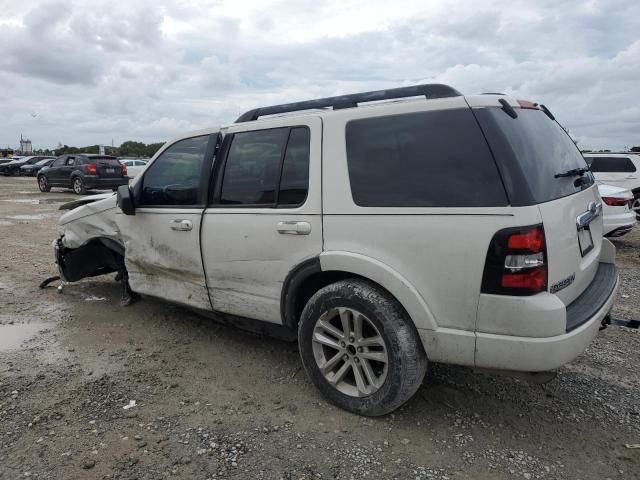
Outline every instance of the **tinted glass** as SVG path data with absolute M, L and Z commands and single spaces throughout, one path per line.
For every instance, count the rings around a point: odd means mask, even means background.
M 635 172 L 636 169 L 632 161 L 626 157 L 588 157 L 587 161 L 591 166 L 591 170 L 594 172 Z
M 64 157 L 58 157 L 51 166 L 56 167 L 64 165 L 66 158 L 66 156 L 62 156 Z
M 512 118 L 499 108 L 485 108 L 476 110 L 476 114 L 483 128 L 487 129 L 489 141 L 499 163 L 506 169 L 518 169 L 519 173 L 510 190 L 527 190 L 532 203 L 542 203 L 573 194 L 593 184 L 593 177 L 587 173 L 584 182 L 576 182 L 577 176 L 555 177 L 555 175 L 572 169 L 588 167 L 580 151 L 559 124 L 548 117 L 541 110 L 527 109 L 517 109 L 518 118 Z
M 65 161 L 64 165 L 69 166 L 73 166 L 75 163 L 75 158 L 73 157 L 67 157 L 66 161 Z
M 221 191 L 221 204 L 250 205 L 275 204 L 275 192 L 279 181 L 281 160 L 287 140 L 289 129 L 285 128 L 273 129 L 238 133 L 234 135 L 229 151 L 226 162 Z
M 309 165 L 310 133 L 308 128 L 304 127 L 292 129 L 287 146 L 283 164 L 279 191 L 278 196 L 278 205 L 298 205 L 303 204 L 307 196 L 309 175 Z
M 471 111 L 467 109 L 430 112 L 421 112 L 394 116 L 378 117 L 352 121 L 347 124 L 346 133 L 348 169 L 354 202 L 361 206 L 400 207 L 439 207 L 492 206 L 507 205 L 507 198 L 492 156 Z
M 167 148 L 146 171 L 143 178 L 142 199 L 142 205 L 196 205 L 200 203 L 200 190 L 202 170 L 208 144 L 209 136 L 205 135 L 180 141 Z

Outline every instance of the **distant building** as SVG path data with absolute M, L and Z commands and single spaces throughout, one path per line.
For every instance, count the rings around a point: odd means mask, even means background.
M 33 153 L 32 144 L 31 140 L 27 139 L 23 139 L 22 135 L 21 134 L 20 145 L 20 150 L 23 155 L 28 155 Z

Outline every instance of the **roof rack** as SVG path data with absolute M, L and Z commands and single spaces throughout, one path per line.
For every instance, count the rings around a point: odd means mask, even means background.
M 424 84 L 420 85 L 381 90 L 324 98 L 259 108 L 247 111 L 238 118 L 235 123 L 254 121 L 263 116 L 298 111 L 322 108 L 340 109 L 357 107 L 359 103 L 423 96 L 429 99 L 444 98 L 461 96 L 461 93 L 449 86 L 442 84 Z

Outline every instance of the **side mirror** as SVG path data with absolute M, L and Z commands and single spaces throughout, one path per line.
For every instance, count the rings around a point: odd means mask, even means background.
M 128 185 L 122 185 L 118 187 L 117 194 L 117 205 L 122 211 L 125 215 L 135 215 L 135 207 L 132 194 L 130 189 Z

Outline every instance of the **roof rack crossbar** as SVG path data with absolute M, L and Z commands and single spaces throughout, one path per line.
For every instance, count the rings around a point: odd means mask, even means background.
M 327 108 L 339 109 L 356 107 L 360 103 L 423 96 L 430 99 L 456 97 L 463 95 L 452 87 L 442 84 L 424 84 L 420 85 L 381 90 L 324 98 L 292 103 L 259 108 L 247 111 L 238 118 L 235 123 L 238 123 L 257 120 L 261 116 L 278 114 L 305 110 Z

